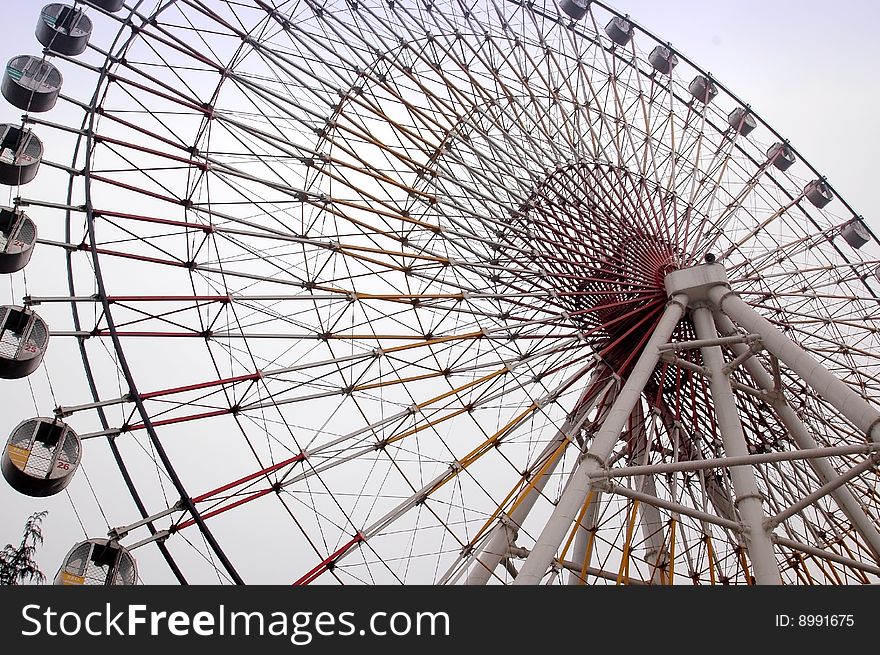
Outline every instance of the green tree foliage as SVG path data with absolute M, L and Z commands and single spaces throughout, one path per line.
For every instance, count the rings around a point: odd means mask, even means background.
M 0 552 L 0 585 L 16 585 L 28 582 L 42 584 L 46 579 L 34 559 L 37 547 L 43 543 L 42 520 L 49 512 L 43 511 L 32 514 L 26 522 L 22 539 L 18 548 L 8 543 Z

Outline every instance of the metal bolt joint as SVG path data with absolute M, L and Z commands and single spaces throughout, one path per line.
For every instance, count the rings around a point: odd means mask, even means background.
M 876 443 L 880 443 L 880 415 L 871 424 L 866 432 L 869 438 Z
M 603 476 L 607 475 L 608 468 L 606 459 L 602 458 L 594 453 L 587 451 L 582 457 L 582 466 L 587 466 L 589 461 L 594 461 L 601 470 L 601 473 L 597 471 L 595 473 Z M 590 477 L 592 477 L 594 472 L 591 471 Z
M 753 493 L 747 493 L 740 496 L 736 498 L 734 502 L 734 506 L 738 507 L 741 502 L 748 499 L 756 499 L 763 503 L 765 501 L 765 497 L 759 492 Z

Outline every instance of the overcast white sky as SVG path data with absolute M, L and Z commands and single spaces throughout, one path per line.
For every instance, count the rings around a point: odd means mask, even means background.
M 613 5 L 708 71 L 760 115 L 796 147 L 875 230 L 880 232 L 880 202 L 877 195 L 876 152 L 880 144 L 880 120 L 877 109 L 880 44 L 876 28 L 880 23 L 880 3 L 875 0 L 840 0 L 833 2 L 814 0 L 619 0 Z M 21 528 L 28 514 L 46 507 L 52 512 L 45 526 L 47 542 L 37 558 L 48 577 L 53 576 L 64 553 L 80 535 L 70 531 L 69 505 L 64 494 L 45 500 L 24 498 L 0 482 L 0 545 L 19 541 Z M 40 47 L 32 33 L 43 1 L 20 0 L 5 15 L 1 57 L 39 53 Z M 6 389 L 14 385 L 27 385 L 26 381 L 0 381 L 0 414 L 15 413 L 17 408 L 9 406 Z M 0 122 L 18 122 L 21 112 L 0 101 Z M 20 298 L 10 298 L 8 285 L 0 285 L 2 303 L 20 302 Z M 107 44 L 111 34 L 95 34 L 96 43 Z M 2 421 L 13 426 L 21 417 Z

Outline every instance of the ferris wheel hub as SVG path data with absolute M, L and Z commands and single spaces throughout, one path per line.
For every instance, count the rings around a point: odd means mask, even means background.
M 692 304 L 708 301 L 708 290 L 720 285 L 729 286 L 725 267 L 720 263 L 708 263 L 672 271 L 666 276 L 664 282 L 664 286 L 669 297 L 684 293 Z
M 590 336 L 587 341 L 615 370 L 623 371 L 632 353 L 639 348 L 640 333 L 632 330 L 632 325 L 638 324 L 646 328 L 652 325 L 666 301 L 665 277 L 682 266 L 680 250 L 675 244 L 675 237 L 657 222 L 657 216 L 683 214 L 687 209 L 677 197 L 661 186 L 626 168 L 590 161 L 577 161 L 558 168 L 537 186 L 519 212 L 531 241 L 529 248 L 564 310 L 563 315 Z

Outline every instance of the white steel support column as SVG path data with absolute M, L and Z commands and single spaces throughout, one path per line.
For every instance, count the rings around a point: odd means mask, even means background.
M 482 585 L 486 584 L 501 561 L 506 558 L 517 537 L 519 528 L 528 516 L 558 464 L 564 458 L 560 456 L 553 459 L 541 476 L 532 486 L 525 491 L 516 507 L 509 516 L 503 516 L 488 535 L 481 553 L 477 561 L 470 571 L 465 582 L 466 585 Z M 581 398 L 581 407 L 567 419 L 551 441 L 545 447 L 536 461 L 541 462 L 548 461 L 571 435 L 580 428 L 589 413 L 604 396 L 612 390 L 610 384 L 595 390 L 594 396 Z M 602 374 L 596 374 L 589 384 L 588 388 L 598 383 Z
M 584 580 L 581 576 L 581 571 L 591 569 L 588 555 L 592 556 L 592 550 L 590 550 L 590 540 L 597 525 L 602 501 L 602 492 L 594 488 L 590 505 L 587 509 L 576 534 L 572 548 L 571 561 L 577 564 L 577 570 L 570 569 L 567 580 L 568 585 L 584 585 Z
M 665 546 L 663 522 L 659 509 L 653 505 L 645 503 L 639 506 L 645 549 L 645 560 L 652 569 L 651 580 L 653 584 L 667 584 L 667 552 Z M 643 409 L 640 403 L 635 406 L 631 419 L 630 434 L 635 437 L 631 446 L 632 450 L 628 459 L 628 465 L 646 464 L 650 449 L 647 426 Z M 651 496 L 657 496 L 654 475 L 646 474 L 635 478 L 633 482 L 636 489 Z
M 637 403 L 660 358 L 659 346 L 668 341 L 687 308 L 687 296 L 680 293 L 672 296 L 652 335 L 649 339 L 601 427 L 597 433 L 587 453 L 582 459 L 569 480 L 554 510 L 513 584 L 537 585 L 553 562 L 559 547 L 580 511 L 591 488 L 591 476 L 604 467 L 629 417 Z
M 845 516 L 850 520 L 857 531 L 865 539 L 875 558 L 880 563 L 880 535 L 875 524 L 866 514 L 847 486 L 843 486 L 830 493 Z M 777 394 L 769 394 L 767 399 L 783 425 L 801 450 L 813 450 L 819 447 L 807 428 L 793 409 L 789 406 L 780 390 Z M 773 393 L 775 387 L 773 378 L 759 361 L 753 357 L 745 361 L 744 366 L 759 388 Z M 840 477 L 840 473 L 835 470 L 825 458 L 811 458 L 807 460 L 822 484 L 824 485 Z M 732 334 L 737 330 L 729 317 L 719 312 L 716 316 L 717 324 L 722 334 Z M 748 347 L 742 344 L 731 346 L 738 356 L 748 351 Z
M 735 502 L 747 531 L 744 535 L 758 585 L 781 585 L 781 579 L 770 535 L 765 527 L 762 500 L 752 468 L 748 466 L 730 467 L 730 473 L 736 497 Z M 720 430 L 726 456 L 745 456 L 749 454 L 729 378 L 724 373 L 723 356 L 720 345 L 701 347 L 704 363 L 710 374 L 709 380 L 716 420 Z M 712 339 L 718 337 L 711 310 L 704 304 L 693 307 L 692 318 L 698 339 Z
M 761 316 L 726 286 L 718 285 L 707 292 L 711 300 L 722 312 L 747 331 L 759 334 L 766 349 L 783 362 L 807 384 L 875 442 L 880 444 L 880 411 L 832 374 L 809 354 L 788 338 L 772 324 Z
M 485 546 L 468 574 L 465 585 L 483 585 L 487 584 L 496 568 L 509 553 L 510 548 L 514 545 L 519 531 L 519 527 L 526 518 L 542 493 L 545 486 L 562 457 L 558 457 L 549 463 L 547 469 L 534 485 L 526 490 L 519 503 L 510 515 L 502 515 L 487 536 Z M 573 416 L 567 419 L 554 438 L 547 445 L 536 461 L 541 462 L 551 458 L 565 440 L 577 421 L 577 417 Z
M 589 561 L 592 557 L 591 538 L 594 542 L 594 533 L 596 529 L 602 502 L 602 492 L 597 489 L 593 489 L 591 500 L 578 528 L 575 533 L 574 543 L 572 544 L 571 561 L 580 563 L 580 567 L 576 570 L 569 570 L 566 584 L 575 586 L 584 584 L 585 580 L 581 576 L 581 571 L 590 568 Z M 593 426 L 602 424 L 616 397 L 607 399 L 592 423 Z

